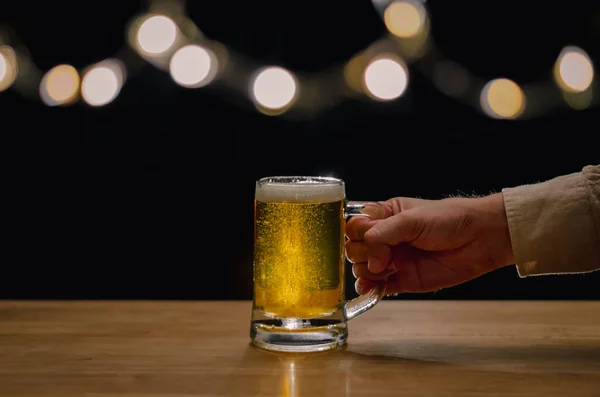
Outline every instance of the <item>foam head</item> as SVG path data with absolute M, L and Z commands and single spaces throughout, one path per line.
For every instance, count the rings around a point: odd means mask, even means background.
M 256 185 L 255 198 L 257 201 L 268 202 L 295 202 L 299 203 L 314 202 L 331 202 L 343 200 L 345 197 L 345 187 L 343 181 L 335 178 L 317 177 L 267 177 L 259 180 Z

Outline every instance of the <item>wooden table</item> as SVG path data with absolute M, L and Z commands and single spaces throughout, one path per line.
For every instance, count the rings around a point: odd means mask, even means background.
M 250 302 L 102 301 L 54 302 L 0 301 L 0 396 L 230 396 L 456 396 L 600 396 L 600 302 L 514 302 L 384 301 L 371 311 L 349 323 L 350 333 L 347 347 L 339 351 L 302 355 L 268 353 L 249 346 Z

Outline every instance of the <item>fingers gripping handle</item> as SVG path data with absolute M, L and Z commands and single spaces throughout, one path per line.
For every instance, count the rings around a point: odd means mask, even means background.
M 366 294 L 358 297 L 347 302 L 344 308 L 344 316 L 346 320 L 350 320 L 364 313 L 372 308 L 382 299 L 385 294 L 385 283 L 378 283 L 376 287 L 375 287 Z
M 385 295 L 385 283 L 378 283 L 375 287 L 366 294 L 346 302 L 344 309 L 344 316 L 346 320 L 350 320 L 364 313 L 374 307 Z M 364 216 L 369 217 L 368 215 L 362 212 L 363 208 L 370 202 L 356 201 L 347 201 L 345 208 L 345 217 L 356 216 Z

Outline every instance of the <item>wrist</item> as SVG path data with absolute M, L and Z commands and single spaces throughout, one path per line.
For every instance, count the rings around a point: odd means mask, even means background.
M 495 193 L 481 198 L 481 205 L 486 214 L 484 218 L 487 224 L 486 228 L 488 232 L 490 252 L 498 268 L 514 264 L 514 256 L 505 206 L 504 201 L 503 193 Z

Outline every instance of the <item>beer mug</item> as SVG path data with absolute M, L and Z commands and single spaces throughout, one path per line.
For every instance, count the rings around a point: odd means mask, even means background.
M 347 322 L 374 307 L 385 294 L 384 286 L 378 286 L 366 294 L 349 301 L 345 300 L 345 264 L 346 218 L 352 216 L 367 216 L 360 212 L 366 203 L 346 200 L 344 181 L 338 178 L 302 176 L 278 176 L 259 179 L 256 183 L 254 206 L 254 252 L 253 273 L 254 291 L 250 335 L 252 344 L 262 349 L 289 352 L 306 352 L 330 350 L 345 344 L 348 335 Z

